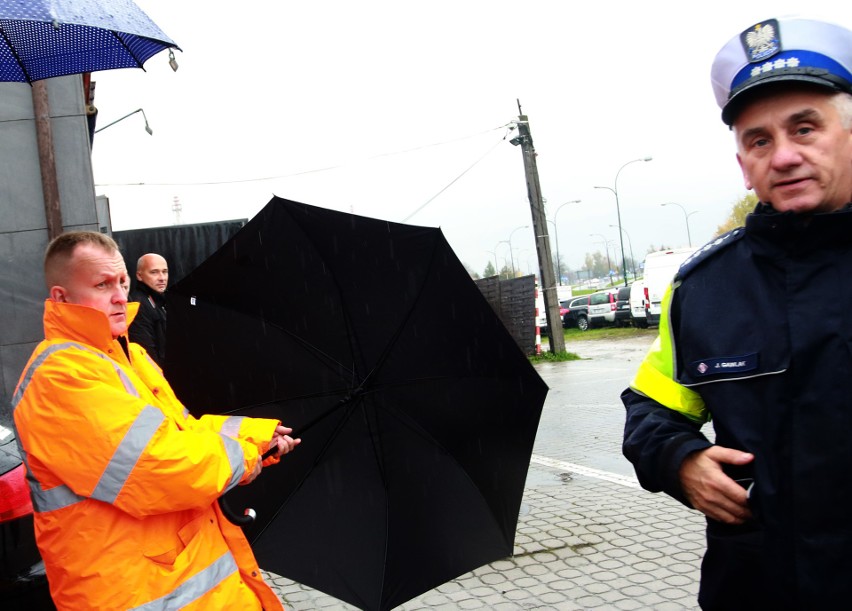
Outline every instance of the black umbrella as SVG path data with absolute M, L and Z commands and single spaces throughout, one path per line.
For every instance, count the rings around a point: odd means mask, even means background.
M 440 230 L 376 220 L 275 198 L 228 242 L 169 291 L 168 376 L 178 394 L 191 410 L 279 418 L 302 438 L 302 444 L 278 466 L 265 471 L 252 485 L 236 489 L 228 495 L 233 506 L 253 505 L 259 518 L 245 529 L 262 567 L 365 609 L 389 609 L 485 563 L 511 555 L 517 519 L 535 435 L 547 389 L 453 253 Z

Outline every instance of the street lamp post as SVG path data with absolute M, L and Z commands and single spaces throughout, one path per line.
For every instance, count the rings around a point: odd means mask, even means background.
M 635 267 L 635 260 L 632 249 L 632 240 L 631 240 L 628 232 L 622 228 L 620 228 L 624 233 L 627 236 L 628 240 L 629 249 L 631 253 L 631 266 L 633 274 L 633 280 L 635 281 L 637 277 Z M 618 225 L 609 225 L 613 228 L 618 228 Z
M 666 203 L 662 203 L 661 206 L 674 205 L 679 207 L 682 211 L 684 215 L 685 219 L 686 226 L 688 239 L 688 243 L 689 247 L 693 246 L 691 245 L 691 237 L 689 223 L 689 216 L 698 212 L 698 211 L 687 213 L 686 209 L 680 204 L 673 202 L 668 202 Z
M 529 228 L 529 224 L 524 226 L 521 226 L 514 229 L 511 233 L 508 241 L 510 252 L 510 257 L 512 269 L 512 278 L 516 277 L 513 254 L 513 250 L 511 241 L 514 233 L 519 230 Z
M 553 224 L 556 242 L 557 262 L 558 284 L 562 286 L 561 275 L 561 264 L 559 250 L 558 229 L 556 223 L 557 216 L 559 211 L 566 205 L 574 203 L 578 203 L 582 200 L 572 200 L 567 202 L 566 202 L 557 207 L 556 211 L 554 213 L 554 221 L 549 221 Z
M 602 239 L 605 249 L 607 260 L 608 274 L 610 278 L 610 283 L 612 287 L 612 267 L 610 258 L 609 254 L 609 250 L 608 246 L 609 242 L 602 234 L 598 234 L 592 233 L 590 237 L 598 236 Z
M 499 278 L 499 270 L 497 266 L 498 265 L 497 258 L 496 249 L 495 247 L 495 251 L 490 251 L 486 250 L 486 252 L 493 255 L 494 259 L 494 266 L 495 272 L 498 276 Z
M 548 219 L 545 219 L 553 228 L 554 233 L 556 237 L 556 264 L 557 284 L 561 285 L 561 265 L 559 252 L 558 239 L 558 234 L 555 222 Z
M 626 265 L 626 259 L 624 249 L 622 232 L 621 231 L 622 226 L 620 214 L 620 208 L 617 187 L 617 183 L 618 177 L 621 172 L 626 166 L 639 161 L 647 162 L 652 160 L 651 156 L 632 160 L 622 165 L 617 172 L 614 183 L 614 188 L 603 186 L 595 186 L 596 189 L 607 189 L 613 192 L 615 196 L 619 231 L 619 236 L 622 258 L 622 269 L 624 278 L 625 286 L 627 286 L 627 276 L 624 272 Z
M 495 246 L 495 253 L 497 249 L 497 247 L 501 244 L 507 244 L 511 246 L 508 240 L 503 240 L 498 242 Z M 500 276 L 500 272 L 498 269 L 498 277 Z M 504 260 L 504 268 L 505 266 L 505 257 Z M 495 260 L 496 262 L 496 257 Z

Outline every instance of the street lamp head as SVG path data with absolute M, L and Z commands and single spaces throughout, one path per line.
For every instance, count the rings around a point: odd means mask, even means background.
M 648 157 L 642 158 L 642 161 L 647 162 L 652 160 L 653 158 L 650 156 L 646 156 Z

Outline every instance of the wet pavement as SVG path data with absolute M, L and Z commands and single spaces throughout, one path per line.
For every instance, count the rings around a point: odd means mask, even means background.
M 651 494 L 639 488 L 630 465 L 620 453 L 624 411 L 618 396 L 632 376 L 654 337 L 650 333 L 626 340 L 588 340 L 568 342 L 566 349 L 583 357 L 579 361 L 540 364 L 535 367 L 550 387 L 533 453 L 520 512 L 513 556 L 484 566 L 444 584 L 397 608 L 406 611 L 425 609 L 568 610 L 593 609 L 640 609 L 669 610 L 697 609 L 698 572 L 704 548 L 704 517 L 662 494 Z M 349 610 L 355 607 L 280 576 L 266 574 L 289 610 Z

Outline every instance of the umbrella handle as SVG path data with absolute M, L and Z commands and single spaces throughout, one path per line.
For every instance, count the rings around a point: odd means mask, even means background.
M 220 508 L 227 519 L 232 523 L 242 527 L 251 524 L 255 519 L 257 515 L 254 509 L 250 508 L 246 508 L 241 516 L 230 507 L 225 498 L 226 495 L 221 495 L 218 500 Z M 277 450 L 277 446 L 264 453 L 261 457 L 261 460 L 271 457 Z
M 254 509 L 250 508 L 245 508 L 243 515 L 240 515 L 231 509 L 223 495 L 218 500 L 220 508 L 227 519 L 234 524 L 242 527 L 249 525 L 256 519 L 256 513 Z

